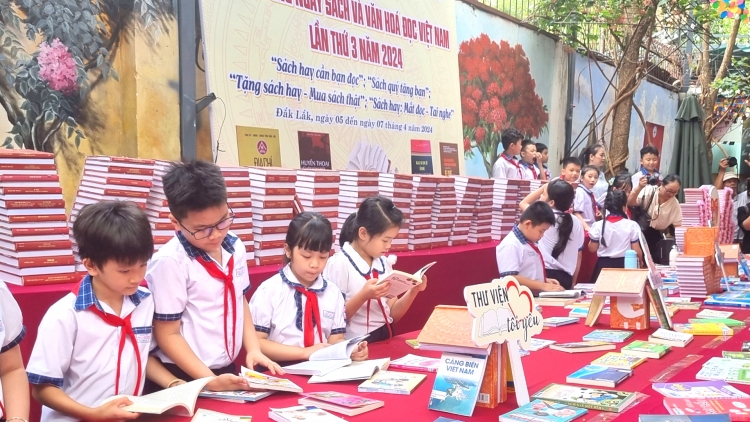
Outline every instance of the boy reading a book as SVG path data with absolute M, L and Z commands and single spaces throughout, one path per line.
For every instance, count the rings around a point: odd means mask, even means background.
M 191 380 L 219 374 L 239 372 L 234 363 L 243 345 L 247 351 L 246 366 L 262 365 L 275 374 L 281 372 L 279 366 L 266 357 L 261 351 L 245 295 L 250 286 L 246 260 L 246 250 L 241 240 L 229 231 L 234 215 L 227 202 L 227 190 L 221 170 L 215 164 L 202 161 L 193 161 L 184 163 L 174 163 L 163 177 L 162 181 L 176 235 L 155 254 L 148 267 L 146 279 L 154 297 L 154 336 L 159 347 L 156 355 L 172 373 L 185 380 Z
M 523 285 L 527 286 L 535 294 L 544 291 L 560 291 L 565 290 L 556 279 L 546 278 L 546 273 L 544 259 L 541 251 L 536 243 L 542 238 L 546 230 L 555 224 L 555 215 L 550 206 L 545 202 L 537 201 L 528 206 L 521 216 L 519 224 L 514 227 L 511 233 L 506 236 L 496 248 L 496 256 L 500 277 L 512 275 Z

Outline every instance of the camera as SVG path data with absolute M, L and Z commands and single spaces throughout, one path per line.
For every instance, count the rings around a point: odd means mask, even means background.
M 728 160 L 728 167 L 732 167 L 737 166 L 738 162 L 736 157 L 729 157 Z
M 659 185 L 660 181 L 659 177 L 657 176 L 649 176 L 647 181 L 648 185 L 652 185 L 654 186 Z

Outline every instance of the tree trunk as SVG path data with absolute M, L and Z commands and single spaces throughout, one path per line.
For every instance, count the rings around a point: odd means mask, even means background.
M 634 101 L 633 96 L 638 83 L 643 76 L 637 73 L 642 72 L 640 61 L 640 50 L 646 37 L 651 35 L 652 26 L 654 21 L 654 8 L 647 8 L 645 15 L 633 29 L 628 31 L 628 37 L 625 41 L 625 48 L 621 57 L 622 62 L 617 77 L 617 93 L 615 97 L 616 106 L 613 111 L 612 124 L 609 153 L 610 168 L 613 173 L 607 176 L 612 177 L 617 173 L 624 170 L 629 154 L 628 148 L 631 118 Z

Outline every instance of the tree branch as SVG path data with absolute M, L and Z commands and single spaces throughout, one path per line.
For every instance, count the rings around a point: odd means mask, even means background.
M 45 152 L 45 147 L 50 139 L 54 136 L 54 134 L 58 132 L 62 125 L 62 121 L 58 119 L 60 118 L 55 117 L 52 127 L 45 137 L 41 145 L 41 150 Z M 54 152 L 51 147 L 49 152 Z

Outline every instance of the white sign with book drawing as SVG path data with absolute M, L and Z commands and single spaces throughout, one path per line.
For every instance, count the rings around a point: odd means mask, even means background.
M 485 346 L 491 343 L 499 343 L 507 342 L 517 401 L 519 406 L 529 403 L 529 395 L 521 360 L 520 347 L 527 351 L 532 336 L 540 334 L 543 329 L 543 317 L 536 309 L 532 293 L 527 287 L 523 286 L 513 277 L 508 276 L 490 283 L 468 286 L 464 288 L 464 298 L 467 304 L 469 312 L 474 319 L 472 330 L 472 340 L 479 346 Z

